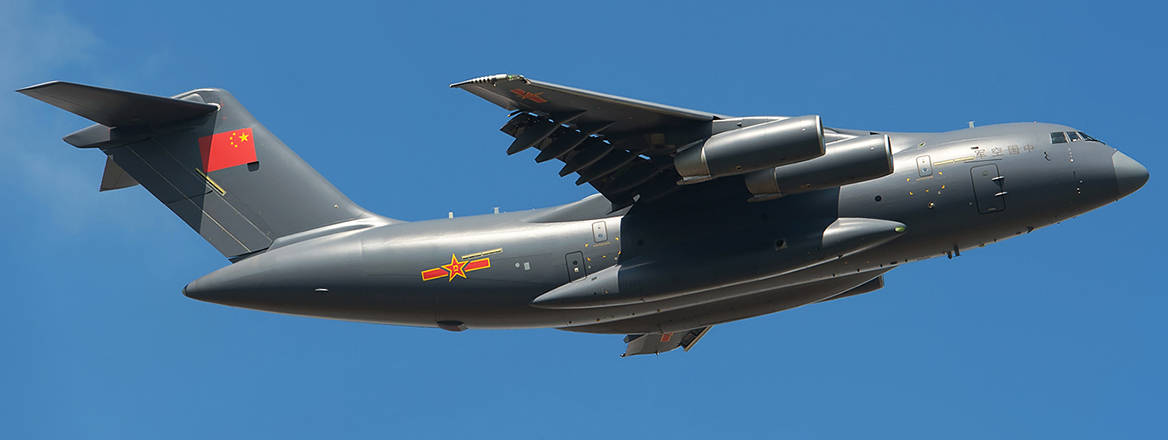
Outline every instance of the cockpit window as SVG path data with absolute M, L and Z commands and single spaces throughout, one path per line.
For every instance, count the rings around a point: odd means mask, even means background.
M 1069 131 L 1067 132 L 1054 132 L 1050 133 L 1052 143 L 1054 144 L 1071 142 L 1086 141 L 1103 143 L 1101 141 L 1092 137 L 1081 131 Z

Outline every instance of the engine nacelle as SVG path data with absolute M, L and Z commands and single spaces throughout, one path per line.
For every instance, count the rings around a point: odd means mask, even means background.
M 827 145 L 825 155 L 801 162 L 753 172 L 745 176 L 745 182 L 748 189 L 754 196 L 749 200 L 754 201 L 768 200 L 787 195 L 821 189 L 830 188 L 873 179 L 893 173 L 893 160 L 889 135 L 871 135 L 835 142 Z
M 824 138 L 822 122 L 818 114 L 775 121 L 717 134 L 696 145 L 682 151 L 675 156 L 674 163 L 676 170 L 683 178 L 680 184 L 695 183 L 726 176 L 736 175 L 816 158 L 824 154 Z

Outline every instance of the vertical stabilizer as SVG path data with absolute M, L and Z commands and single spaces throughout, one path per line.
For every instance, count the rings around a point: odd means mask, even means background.
M 99 147 L 128 178 L 119 180 L 127 186 L 137 181 L 225 256 L 234 260 L 267 249 L 276 238 L 360 218 L 380 223 L 390 221 L 370 213 L 351 201 L 256 120 L 232 95 L 222 89 L 200 89 L 167 98 L 59 82 L 36 85 L 20 92 L 101 123 L 65 137 L 77 147 Z

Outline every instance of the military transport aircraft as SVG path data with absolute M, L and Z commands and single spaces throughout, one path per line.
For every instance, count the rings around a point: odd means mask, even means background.
M 548 327 L 579 332 L 627 334 L 625 356 L 692 348 L 712 325 L 870 292 L 884 286 L 883 274 L 905 263 L 959 252 L 1015 236 L 1105 205 L 1137 190 L 1148 180 L 1148 171 L 1134 160 L 1075 128 L 1047 123 L 1008 123 L 937 133 L 897 133 L 824 127 L 819 117 L 726 116 L 613 96 L 507 75 L 493 75 L 452 84 L 512 112 L 502 131 L 514 137 L 507 154 L 535 149 L 535 162 L 558 161 L 560 176 L 576 175 L 574 183 L 591 185 L 600 193 L 566 205 L 528 211 L 414 222 L 381 217 L 355 204 L 282 143 L 223 89 L 198 89 L 167 98 L 61 82 L 38 84 L 18 91 L 99 123 L 63 138 L 78 148 L 96 148 L 107 155 L 101 191 L 141 184 L 233 263 L 184 287 L 188 297 L 221 304 L 298 315 L 447 329 Z

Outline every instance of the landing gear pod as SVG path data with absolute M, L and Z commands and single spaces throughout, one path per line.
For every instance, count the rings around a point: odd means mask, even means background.
M 780 120 L 722 133 L 712 136 L 701 143 L 684 150 L 675 156 L 674 163 L 676 170 L 683 178 L 680 184 L 695 183 L 721 177 L 741 174 L 772 167 L 808 160 L 824 154 L 824 137 L 821 119 L 817 114 Z
M 773 199 L 786 195 L 821 189 L 830 188 L 873 179 L 893 173 L 893 166 L 890 139 L 888 135 L 872 135 L 835 142 L 828 145 L 825 154 L 820 157 L 801 162 L 753 172 L 744 176 L 747 189 L 754 195 L 749 201 L 761 201 Z
M 649 259 L 617 264 L 554 288 L 535 298 L 531 303 L 534 307 L 548 309 L 581 309 L 622 306 L 658 301 L 704 292 L 714 288 L 733 286 L 766 276 L 766 272 L 784 274 L 802 270 L 875 248 L 903 235 L 907 228 L 903 223 L 882 219 L 845 217 L 836 219 L 821 232 L 792 242 L 782 253 L 770 249 L 722 256 L 716 259 L 699 261 L 687 259 Z

